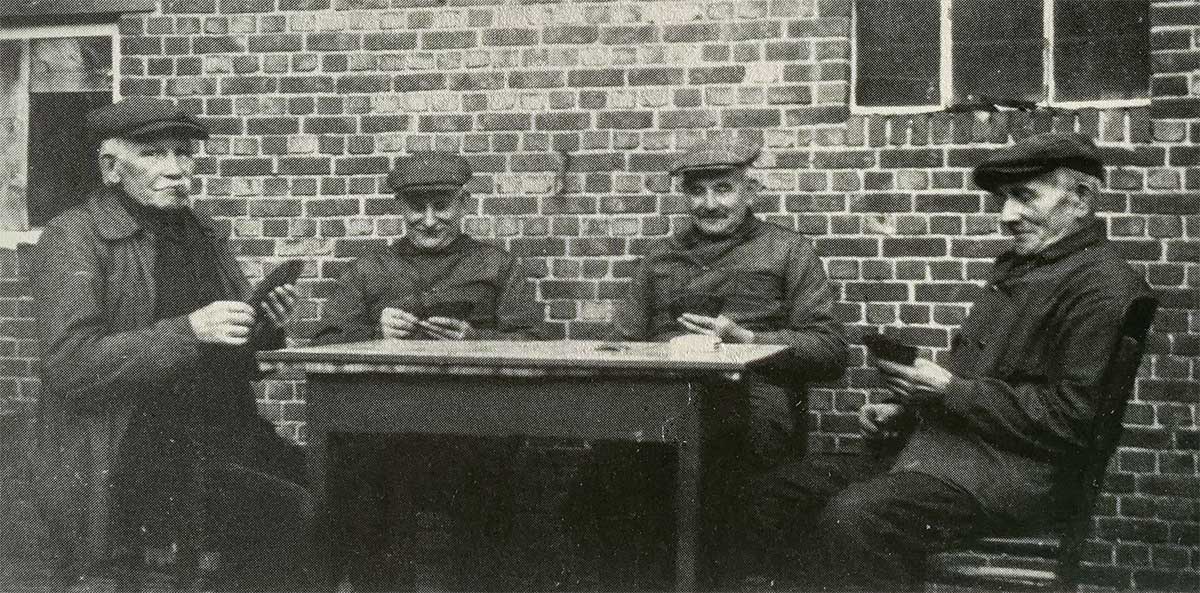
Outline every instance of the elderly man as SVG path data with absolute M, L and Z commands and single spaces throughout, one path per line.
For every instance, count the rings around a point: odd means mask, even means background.
M 920 357 L 911 365 L 874 359 L 890 394 L 885 403 L 867 404 L 860 411 L 860 424 L 868 437 L 890 436 L 917 424 L 897 458 L 881 465 L 867 458 L 837 460 L 814 458 L 778 469 L 760 488 L 759 545 L 786 550 L 789 535 L 807 532 L 799 564 L 811 586 L 879 590 L 920 589 L 925 556 L 985 525 L 1030 523 L 1053 519 L 1071 478 L 1066 460 L 1077 458 L 1089 445 L 1105 368 L 1117 343 L 1122 316 L 1133 300 L 1148 293 L 1147 285 L 1106 240 L 1104 221 L 1092 215 L 1105 169 L 1092 140 L 1075 134 L 1042 134 L 997 151 L 974 170 L 975 183 L 1003 201 L 999 224 L 1012 236 L 1011 248 L 997 259 L 984 289 L 954 340 L 944 366 Z
M 836 379 L 843 373 L 847 352 L 840 325 L 830 314 L 834 296 L 821 264 L 807 239 L 794 231 L 757 219 L 752 208 L 759 186 L 749 171 L 760 150 L 756 144 L 713 140 L 698 143 L 679 157 L 671 171 L 690 203 L 691 219 L 679 233 L 650 247 L 631 283 L 627 301 L 617 310 L 616 329 L 619 338 L 632 341 L 666 341 L 686 334 L 707 335 L 720 342 L 789 345 L 789 355 L 765 376 L 753 375 L 743 382 L 717 381 L 705 386 L 700 397 L 704 427 L 702 495 L 702 527 L 705 541 L 701 577 L 711 582 L 723 572 L 733 514 L 743 505 L 746 479 L 804 451 L 805 382 Z M 650 469 L 637 472 L 624 471 L 620 486 L 610 485 L 617 472 L 595 478 L 593 506 L 615 505 L 610 512 L 628 513 L 635 503 L 607 491 L 612 488 L 628 491 L 644 489 Z M 650 477 L 649 481 L 661 485 L 645 521 L 669 506 L 669 476 Z M 659 520 L 657 540 L 663 540 L 670 527 Z M 614 459 L 597 464 L 600 469 L 618 462 Z
M 47 224 L 39 242 L 33 274 L 43 388 L 40 403 L 44 477 L 51 503 L 48 513 L 71 550 L 62 558 L 68 577 L 112 579 L 119 590 L 135 590 L 144 562 L 169 563 L 174 550 L 188 550 L 211 586 L 232 589 L 297 589 L 305 586 L 308 494 L 303 487 L 303 455 L 258 415 L 249 380 L 255 377 L 254 349 L 280 347 L 283 325 L 297 302 L 293 285 L 272 290 L 266 302 L 248 304 L 249 287 L 216 223 L 188 208 L 194 164 L 193 141 L 208 137 L 206 128 L 168 101 L 134 96 L 90 113 L 87 121 L 100 139 L 99 165 L 104 185 Z
M 424 152 L 400 158 L 389 176 L 407 226 L 403 239 L 357 259 L 342 275 L 325 309 L 324 319 L 314 338 L 315 344 L 372 340 L 519 340 L 539 337 L 541 325 L 531 285 L 516 257 L 461 233 L 461 221 L 470 195 L 464 186 L 473 174 L 467 160 L 454 153 Z M 342 452 L 348 463 L 336 480 L 343 491 L 336 497 L 346 504 L 349 577 L 358 590 L 390 590 L 411 586 L 410 558 L 396 559 L 398 539 L 415 531 L 389 525 L 397 519 L 410 525 L 416 510 L 448 510 L 456 520 L 454 582 L 446 585 L 471 590 L 504 587 L 502 543 L 511 518 L 507 445 L 463 438 L 410 437 L 397 441 L 374 438 L 345 439 Z

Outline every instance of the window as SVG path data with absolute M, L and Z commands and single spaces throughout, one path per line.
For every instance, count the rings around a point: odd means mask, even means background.
M 1142 0 L 859 0 L 855 2 L 854 105 L 859 108 L 937 108 L 967 104 L 1037 104 L 1070 107 L 1082 104 L 1144 104 L 1149 98 L 1149 2 Z
M 115 98 L 116 28 L 115 24 L 0 29 L 0 155 L 0 231 L 24 231 L 40 227 L 64 209 L 76 203 L 99 182 L 95 148 L 86 128 L 85 115 L 91 108 L 112 102 Z

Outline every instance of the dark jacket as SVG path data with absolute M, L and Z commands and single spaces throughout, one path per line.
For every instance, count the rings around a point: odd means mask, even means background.
M 998 258 L 987 285 L 953 341 L 947 367 L 954 375 L 942 407 L 922 411 L 922 421 L 897 459 L 894 469 L 923 472 L 958 486 L 975 496 L 985 509 L 1003 520 L 1028 520 L 1059 507 L 1068 475 L 1068 460 L 1077 459 L 1090 445 L 1090 431 L 1100 399 L 1103 373 L 1118 340 L 1122 314 L 1133 300 L 1150 292 L 1142 276 L 1123 260 L 1106 238 L 1103 221 L 1096 220 L 1029 259 L 1006 254 Z
M 755 333 L 755 343 L 789 345 L 788 354 L 746 381 L 731 383 L 717 380 L 705 387 L 700 409 L 708 444 L 737 456 L 743 468 L 771 466 L 804 450 L 806 438 L 803 429 L 807 407 L 807 381 L 838 379 L 846 364 L 847 350 L 840 325 L 831 315 L 834 295 L 820 261 L 807 240 L 800 234 L 760 220 L 752 214 L 729 236 L 713 241 L 691 228 L 651 246 L 630 286 L 627 300 L 616 313 L 616 338 L 632 341 L 665 341 L 687 332 L 676 320 L 672 305 L 683 294 L 707 293 L 723 298 L 722 314 Z
M 833 319 L 831 311 L 835 295 L 826 278 L 821 262 L 804 235 L 761 220 L 751 214 L 729 237 L 717 242 L 707 242 L 692 228 L 651 246 L 629 288 L 628 298 L 616 315 L 616 331 L 621 339 L 662 341 L 686 333 L 672 314 L 671 303 L 684 293 L 712 293 L 724 298 L 723 314 L 743 327 L 755 331 L 755 342 L 791 346 L 785 365 L 801 372 L 805 380 L 830 380 L 841 376 L 846 365 L 847 349 L 839 322 Z
M 188 381 L 201 357 L 202 346 L 185 316 L 156 320 L 156 292 L 154 284 L 155 240 L 126 210 L 115 190 L 101 188 L 91 193 L 83 205 L 68 209 L 47 224 L 37 245 L 32 273 L 35 311 L 40 345 L 42 390 L 38 405 L 41 457 L 39 481 L 50 517 L 71 551 L 61 560 L 77 573 L 90 562 L 105 559 L 109 551 L 110 476 L 133 411 L 148 394 L 187 393 L 196 389 Z M 226 237 L 215 231 L 213 221 L 197 214 L 217 256 L 223 292 L 234 300 L 249 294 L 248 284 L 228 247 Z M 281 346 L 282 332 L 271 332 L 256 341 L 261 348 Z M 247 349 L 247 375 L 254 366 L 252 353 Z
M 461 234 L 443 250 L 433 253 L 418 251 L 405 239 L 362 256 L 350 265 L 339 279 L 333 294 L 325 305 L 323 320 L 312 337 L 315 344 L 343 343 L 381 339 L 380 316 L 385 307 L 399 308 L 420 317 L 422 312 L 441 302 L 468 301 L 473 305 L 469 321 L 475 330 L 474 339 L 530 339 L 541 335 L 541 316 L 534 298 L 533 287 L 515 257 L 503 250 Z

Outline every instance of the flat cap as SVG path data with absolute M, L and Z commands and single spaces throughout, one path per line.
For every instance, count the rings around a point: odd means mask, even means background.
M 739 168 L 749 166 L 759 155 L 762 147 L 758 144 L 743 140 L 714 139 L 701 141 L 694 144 L 674 161 L 670 170 L 670 175 L 681 175 L 690 171 L 703 170 L 719 170 Z
M 976 185 L 990 192 L 1002 184 L 1022 181 L 1042 175 L 1060 167 L 1070 168 L 1103 179 L 1104 175 L 1104 162 L 1099 150 L 1088 136 L 1072 133 L 1044 133 L 1025 138 L 1010 146 L 1000 149 L 974 168 L 973 177 Z
M 469 161 L 456 153 L 431 151 L 429 152 L 419 152 L 399 158 L 394 169 L 389 173 L 388 182 L 396 193 L 418 190 L 459 189 L 471 179 L 472 171 Z
M 209 133 L 206 127 L 173 102 L 157 98 L 142 96 L 131 96 L 111 104 L 94 109 L 87 114 L 87 121 L 90 127 L 99 138 L 104 139 L 117 137 L 135 140 L 144 140 L 165 136 L 175 136 L 187 138 L 204 139 L 208 138 Z

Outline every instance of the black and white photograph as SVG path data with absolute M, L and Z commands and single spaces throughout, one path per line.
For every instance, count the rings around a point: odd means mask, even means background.
M 1143 592 L 1200 590 L 1200 0 L 0 0 L 0 593 L 536 592 Z

